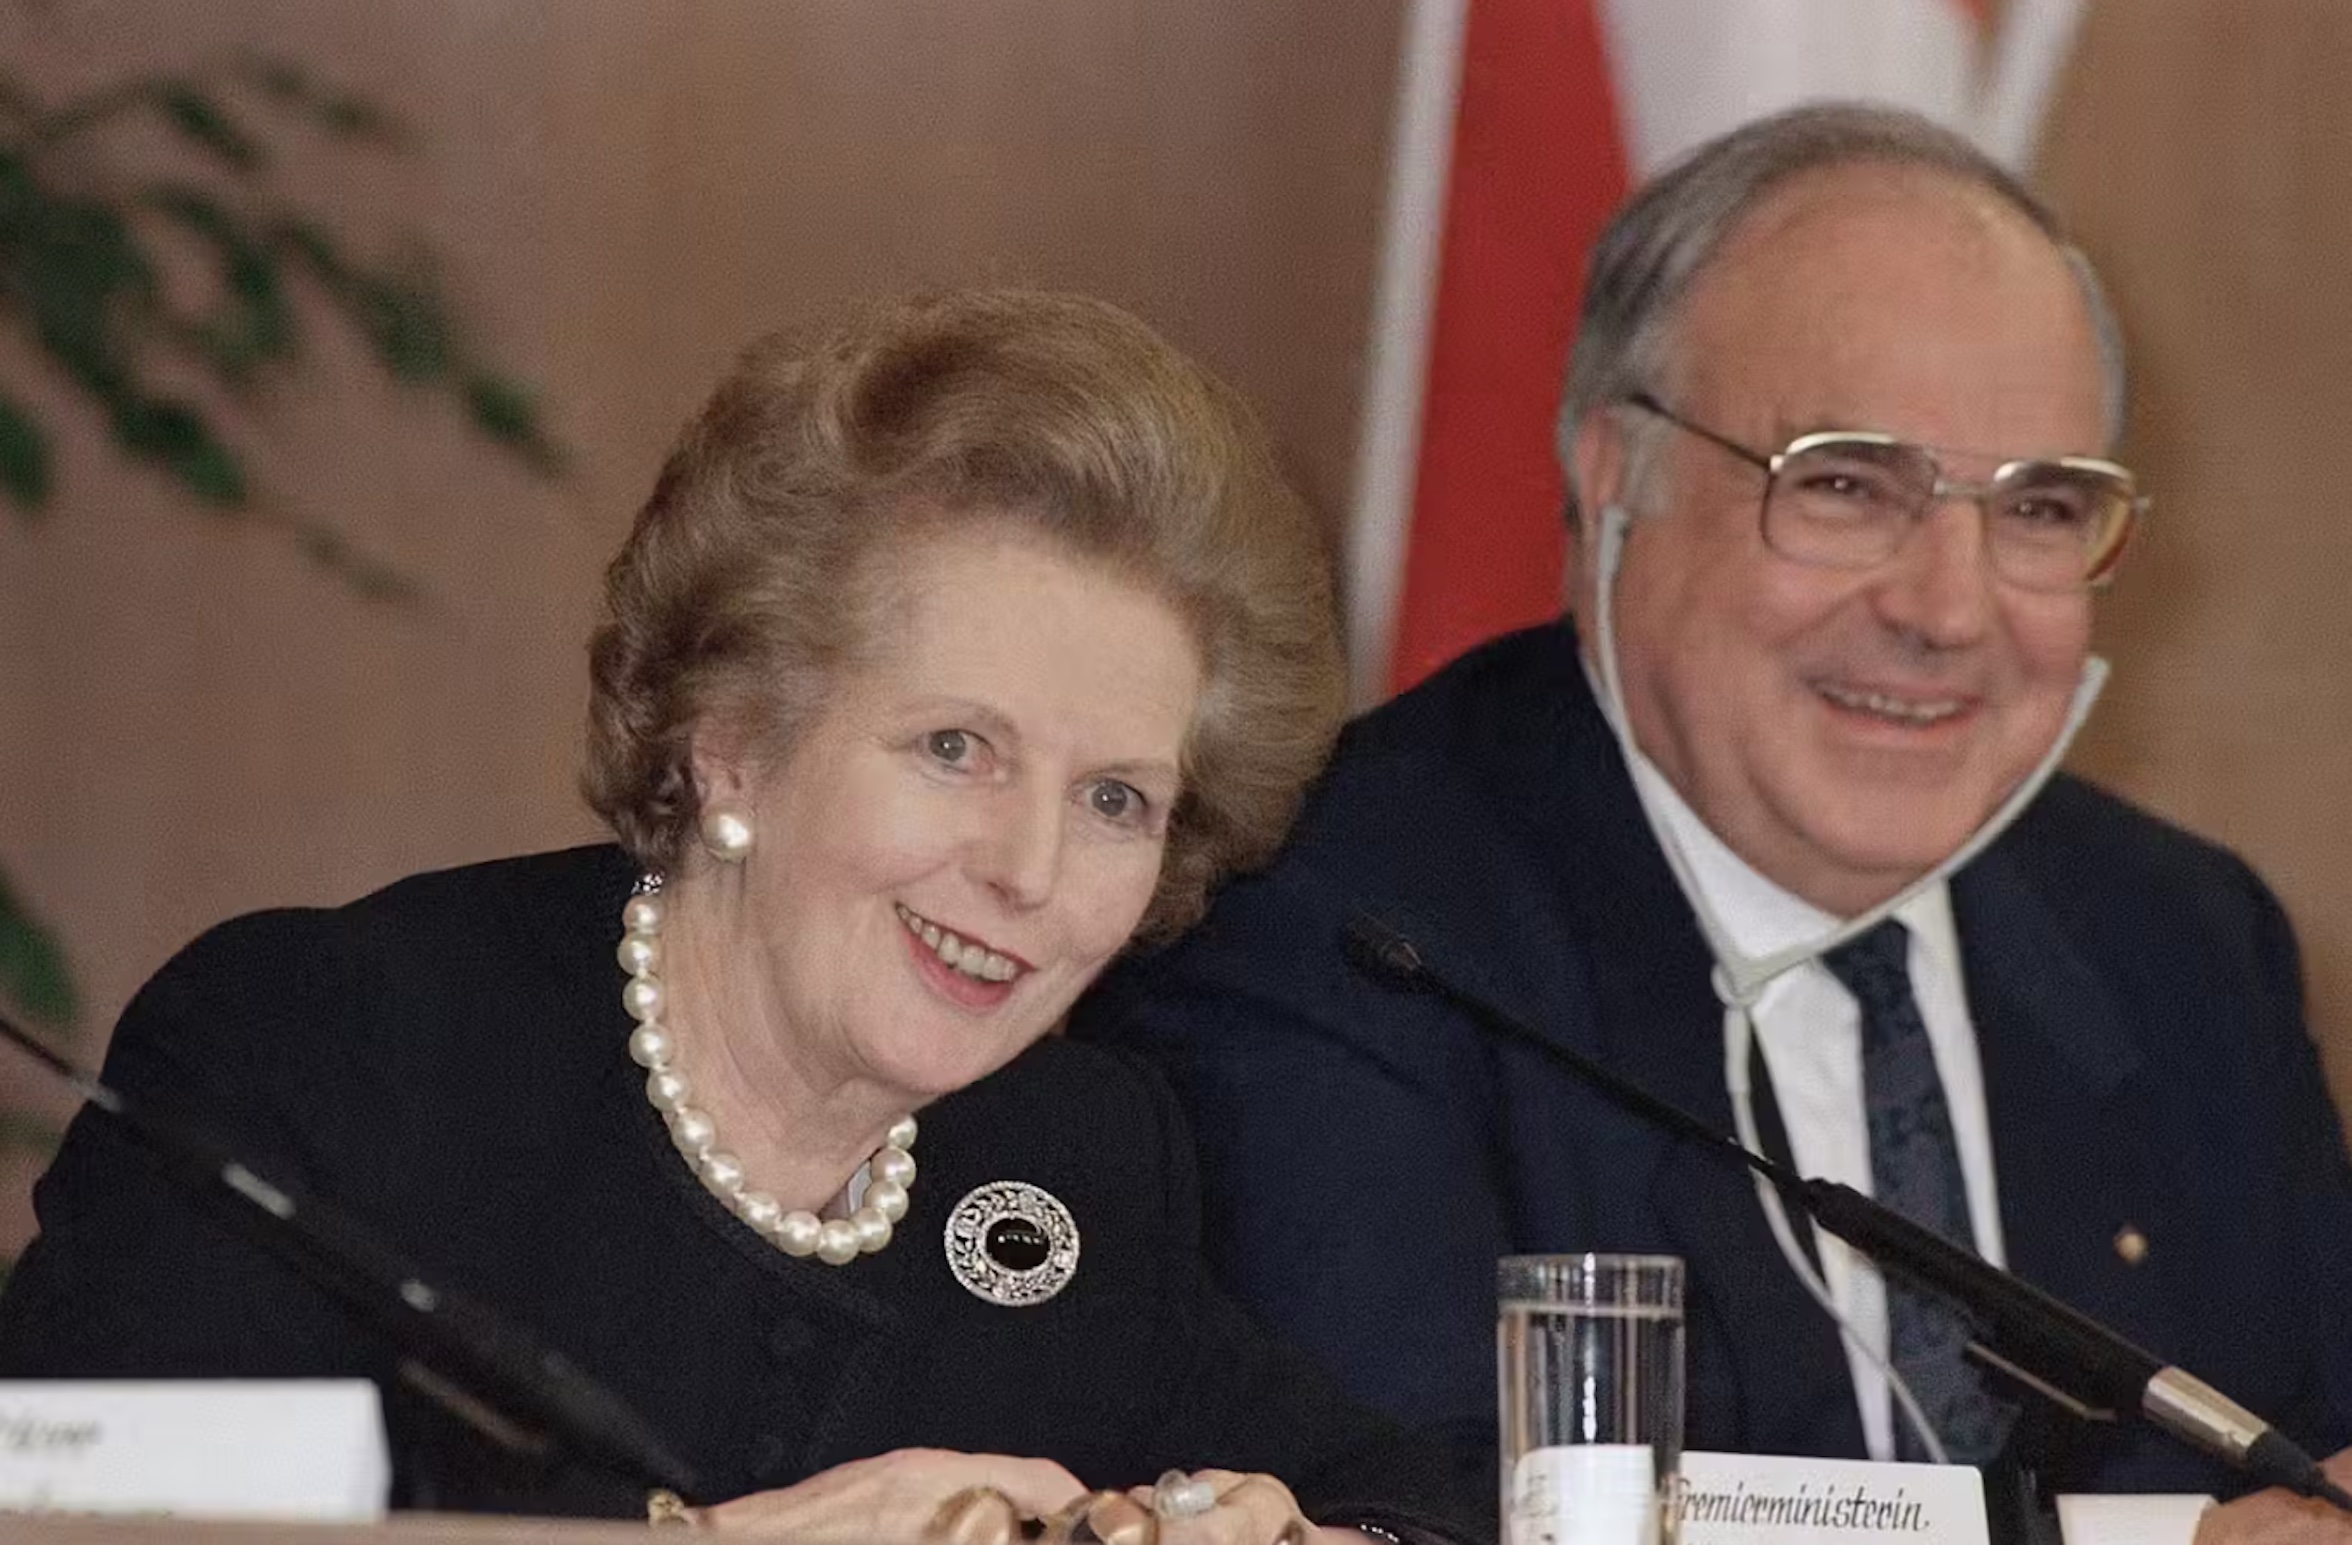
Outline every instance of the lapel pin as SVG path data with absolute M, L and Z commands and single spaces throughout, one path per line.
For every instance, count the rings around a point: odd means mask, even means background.
M 977 1297 L 1002 1306 L 1017 1307 L 1039 1304 L 1057 1295 L 1075 1275 L 1080 1249 L 1079 1233 L 1067 1208 L 1050 1192 L 1025 1182 L 997 1181 L 976 1187 L 958 1202 L 947 1220 L 943 1239 L 949 1267 L 958 1282 Z
M 2113 1244 L 2116 1254 L 2128 1266 L 2139 1266 L 2147 1256 L 2150 1246 L 2147 1237 L 2137 1225 L 2127 1223 L 2114 1235 Z

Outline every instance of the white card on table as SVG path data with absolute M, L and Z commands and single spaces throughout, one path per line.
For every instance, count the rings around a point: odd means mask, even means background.
M 224 1381 L 0 1381 L 0 1511 L 122 1513 L 372 1522 L 383 1518 L 391 1473 L 378 1393 L 368 1380 Z
M 1981 1474 L 1974 1467 L 1751 1455 L 1693 1451 L 1681 1456 L 1681 1545 L 1789 1545 L 1790 1540 L 1831 1538 L 1856 1545 L 1871 1541 L 1909 1545 L 1988 1545 L 1988 1528 Z
M 2190 1494 L 2105 1495 L 2062 1494 L 2057 1499 L 2057 1513 L 2064 1545 L 2191 1545 L 2202 1515 L 2216 1503 L 2210 1496 Z

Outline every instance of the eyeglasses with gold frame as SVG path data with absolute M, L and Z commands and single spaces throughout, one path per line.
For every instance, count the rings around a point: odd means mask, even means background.
M 1983 511 L 1994 572 L 2021 589 L 2052 593 L 2104 586 L 2110 579 L 2136 525 L 2150 505 L 2129 469 L 2107 459 L 2077 456 L 2005 461 L 1980 483 L 1949 478 L 1935 449 L 1877 432 L 1836 430 L 1801 434 L 1775 453 L 1764 453 L 1680 415 L 1644 391 L 1622 401 L 1751 464 L 1767 475 L 1759 510 L 1760 532 L 1769 549 L 1796 562 L 1837 569 L 1866 570 L 1892 559 L 1935 506 L 1949 499 L 1967 499 Z

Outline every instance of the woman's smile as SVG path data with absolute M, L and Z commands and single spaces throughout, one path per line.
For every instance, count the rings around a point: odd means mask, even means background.
M 982 941 L 964 938 L 900 904 L 894 910 L 905 928 L 910 955 L 921 978 L 959 1007 L 984 1011 L 1006 1002 L 1020 979 L 1032 968 L 1025 961 L 990 948 Z
M 1032 967 L 1017 956 L 1000 952 L 979 939 L 962 936 L 899 903 L 894 908 L 903 925 L 945 964 L 966 976 L 986 982 L 1009 983 Z

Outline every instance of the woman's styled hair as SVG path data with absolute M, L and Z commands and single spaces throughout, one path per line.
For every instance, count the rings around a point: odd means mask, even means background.
M 1204 665 L 1204 691 L 1183 752 L 1183 792 L 1171 815 L 1160 883 L 1139 932 L 1164 937 L 1190 925 L 1221 878 L 1271 857 L 1337 733 L 1345 692 L 1326 558 L 1309 512 L 1281 475 L 1268 440 L 1240 398 L 1122 309 L 1079 297 L 1008 291 L 948 294 L 864 310 L 823 332 L 771 336 L 753 344 L 682 435 L 606 578 L 606 619 L 593 635 L 585 796 L 641 864 L 673 869 L 692 838 L 700 811 L 691 760 L 696 727 L 720 722 L 768 755 L 783 757 L 847 668 L 888 648 L 882 598 L 894 557 L 947 525 L 1003 526 L 1162 598 L 1188 625 Z

